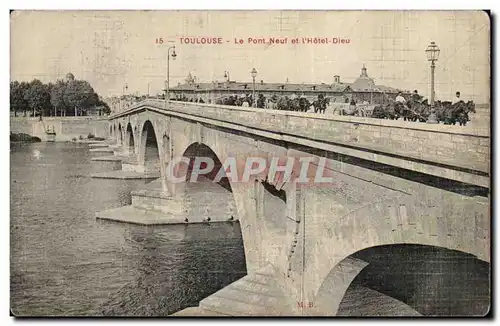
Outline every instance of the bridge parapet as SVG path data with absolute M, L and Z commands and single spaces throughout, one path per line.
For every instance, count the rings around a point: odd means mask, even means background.
M 215 120 L 263 132 L 274 133 L 276 138 L 287 141 L 291 137 L 303 139 L 303 145 L 315 147 L 308 142 L 319 142 L 345 149 L 364 152 L 359 157 L 390 165 L 395 160 L 405 160 L 403 168 L 436 175 L 443 173 L 434 168 L 422 167 L 422 163 L 454 170 L 465 171 L 471 175 L 467 178 L 456 177 L 454 172 L 444 173 L 441 177 L 467 182 L 474 179 L 477 174 L 483 178 L 480 185 L 488 188 L 490 149 L 490 137 L 488 128 L 479 128 L 448 125 L 435 125 L 422 123 L 344 116 L 325 116 L 320 114 L 248 108 L 231 106 L 170 101 L 166 111 L 181 113 L 194 117 Z M 164 101 L 148 100 L 139 103 L 127 111 L 111 117 L 111 119 L 148 107 L 164 111 Z

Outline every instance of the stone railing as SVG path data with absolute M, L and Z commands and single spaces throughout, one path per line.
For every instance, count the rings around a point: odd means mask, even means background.
M 431 162 L 435 164 L 448 165 L 485 174 L 489 174 L 490 148 L 490 139 L 489 128 L 465 127 L 460 126 L 401 121 L 345 116 L 327 116 L 319 114 L 249 108 L 231 106 L 171 101 L 167 107 L 167 111 L 177 112 L 199 117 L 213 119 L 265 131 L 305 138 L 316 141 L 326 142 L 392 156 L 411 158 L 415 160 Z M 121 116 L 146 106 L 159 109 L 164 109 L 164 101 L 158 100 L 147 100 L 114 117 Z

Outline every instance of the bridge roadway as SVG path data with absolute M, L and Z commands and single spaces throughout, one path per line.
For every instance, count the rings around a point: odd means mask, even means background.
M 157 180 L 132 193 L 132 206 L 96 213 L 97 217 L 142 224 L 182 223 L 195 206 L 199 206 L 188 222 L 202 222 L 203 213 L 210 215 L 212 221 L 226 221 L 230 215 L 240 222 L 248 275 L 201 301 L 199 309 L 222 315 L 336 315 L 346 292 L 353 281 L 369 283 L 366 273 L 385 274 L 379 293 L 413 293 L 411 298 L 398 297 L 420 314 L 484 314 L 489 308 L 489 286 L 488 275 L 480 283 L 466 289 L 468 282 L 465 270 L 489 271 L 490 245 L 489 179 L 490 137 L 487 129 L 339 116 L 327 117 L 312 113 L 300 113 L 182 102 L 147 100 L 109 118 L 109 133 L 116 154 L 122 161 L 122 170 L 116 174 L 156 176 Z M 228 181 L 214 185 L 219 189 L 216 197 L 212 186 L 205 192 L 215 200 L 205 201 L 185 183 L 173 184 L 166 178 L 166 165 L 175 157 L 211 156 L 219 164 L 231 156 L 243 157 L 256 153 L 260 155 L 293 157 L 302 156 L 325 157 L 335 182 L 332 187 L 316 186 L 299 187 L 293 182 L 278 183 L 263 179 L 246 183 Z M 416 282 L 400 281 L 422 266 L 427 266 Z M 385 248 L 397 248 L 400 262 L 394 266 L 393 254 L 384 256 Z M 378 262 L 370 257 L 389 262 L 373 271 Z M 428 284 L 452 284 L 433 290 Z M 424 254 L 429 248 L 441 255 Z M 426 249 L 413 251 L 416 244 Z

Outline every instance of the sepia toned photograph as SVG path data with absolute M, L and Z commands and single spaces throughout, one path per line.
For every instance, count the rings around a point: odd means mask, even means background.
M 491 203 L 490 199 L 491 19 L 489 11 L 472 10 L 338 11 L 294 10 L 10 10 L 10 314 L 14 317 L 421 317 L 484 317 L 491 313 Z

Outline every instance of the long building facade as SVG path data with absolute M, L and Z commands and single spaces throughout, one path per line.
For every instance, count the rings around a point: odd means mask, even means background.
M 350 102 L 353 98 L 356 103 L 383 104 L 388 103 L 390 99 L 394 99 L 400 90 L 390 87 L 382 85 L 376 85 L 374 79 L 369 77 L 367 72 L 367 68 L 363 65 L 360 76 L 352 83 L 345 83 L 340 81 L 340 76 L 335 75 L 332 84 L 321 83 L 320 84 L 265 83 L 263 80 L 255 82 L 255 92 L 257 97 L 261 93 L 267 98 L 274 96 L 304 96 L 311 100 L 315 99 L 321 94 L 329 98 L 332 103 L 343 103 Z M 218 99 L 233 95 L 240 96 L 251 95 L 253 92 L 253 82 L 240 82 L 228 80 L 222 82 L 214 81 L 210 83 L 202 82 L 198 82 L 189 74 L 185 84 L 179 84 L 175 87 L 170 88 L 169 93 L 170 100 L 184 100 L 196 102 L 201 100 L 205 103 L 214 103 Z M 401 90 L 405 97 L 410 97 L 410 92 Z

